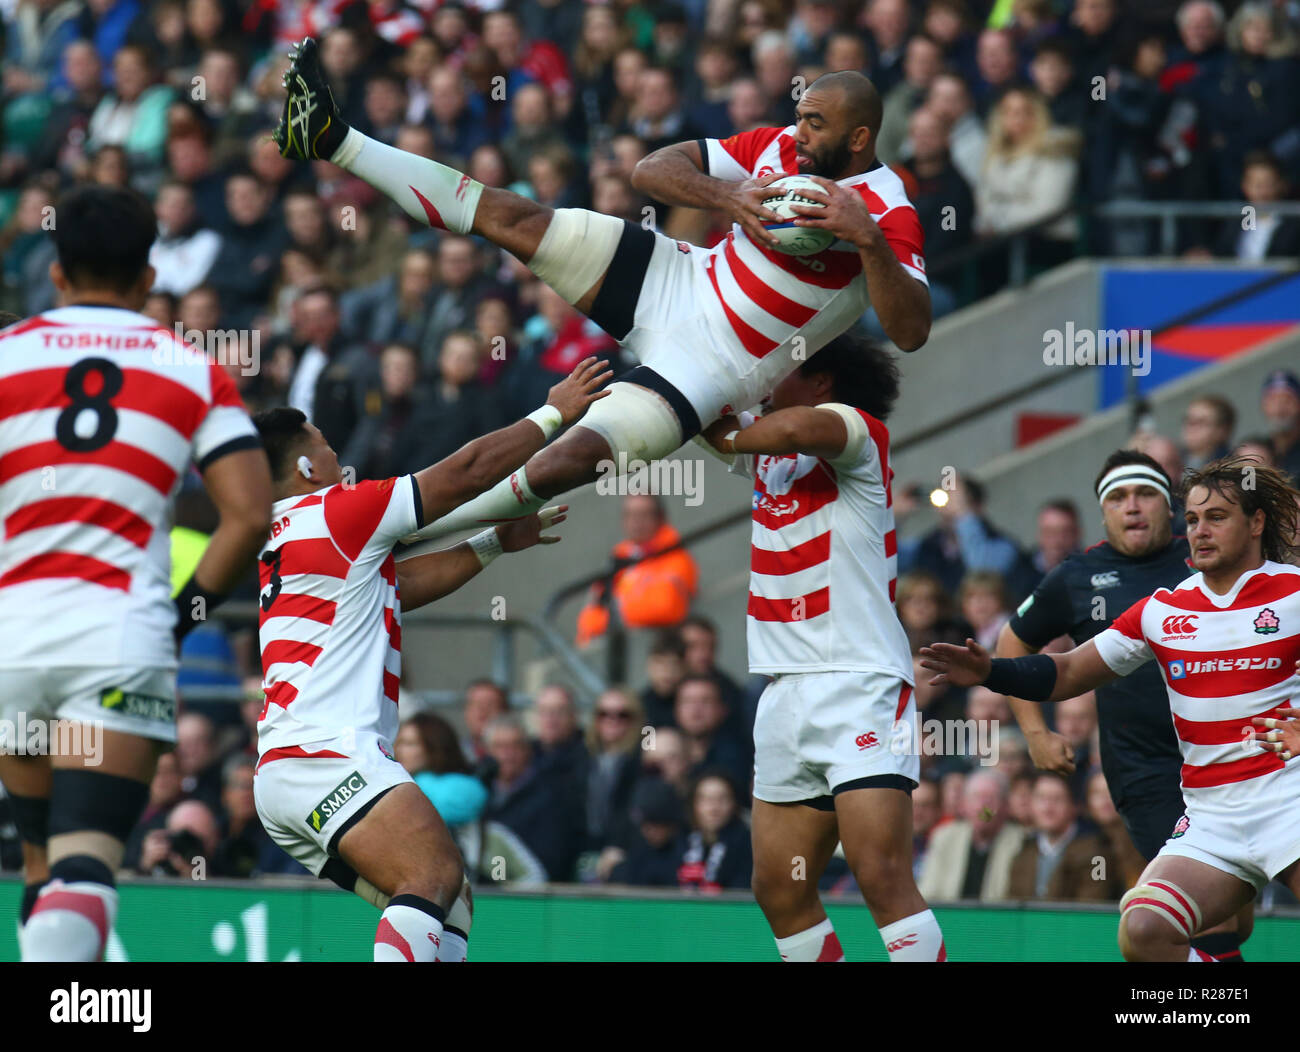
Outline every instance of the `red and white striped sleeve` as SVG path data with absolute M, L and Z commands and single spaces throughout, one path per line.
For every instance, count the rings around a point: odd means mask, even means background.
M 910 275 L 928 286 L 924 253 L 924 236 L 918 215 L 911 204 L 894 206 L 877 219 L 877 223 L 899 262 Z
M 715 178 L 730 181 L 742 181 L 751 177 L 761 155 L 782 132 L 782 128 L 759 128 L 734 135 L 724 139 L 700 139 L 706 168 L 705 173 Z
M 1094 637 L 1094 642 L 1103 661 L 1112 671 L 1121 676 L 1131 673 L 1154 657 L 1142 630 L 1142 617 L 1144 609 L 1151 597 L 1146 597 L 1133 604 L 1105 630 Z
M 261 448 L 261 443 L 255 427 L 244 408 L 233 381 L 217 363 L 209 363 L 210 398 L 206 413 L 192 436 L 193 457 L 201 472 L 221 456 L 238 450 Z
M 333 541 L 348 559 L 356 561 L 368 547 L 375 551 L 388 551 L 402 538 L 420 528 L 422 521 L 418 488 L 412 475 L 380 480 L 368 480 L 352 485 L 336 485 L 326 492 L 323 503 L 324 516 Z

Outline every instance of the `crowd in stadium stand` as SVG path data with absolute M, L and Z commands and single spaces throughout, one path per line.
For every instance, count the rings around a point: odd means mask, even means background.
M 1000 249 L 973 271 L 943 261 L 1030 225 L 1029 263 L 1044 268 L 1083 253 L 1134 255 L 1155 251 L 1155 224 L 1101 222 L 1088 209 L 1104 201 L 1224 200 L 1253 203 L 1257 223 L 1180 222 L 1179 253 L 1256 261 L 1300 251 L 1300 221 L 1269 212 L 1300 180 L 1300 3 L 1142 0 L 761 0 L 440 2 L 436 0 L 0 0 L 4 37 L 0 234 L 4 263 L 0 306 L 25 316 L 52 307 L 50 205 L 75 180 L 134 186 L 154 200 L 159 226 L 150 317 L 193 334 L 232 333 L 256 353 L 224 360 L 251 410 L 288 403 L 304 410 L 361 478 L 414 471 L 540 404 L 548 388 L 590 353 L 630 367 L 618 344 L 504 254 L 476 239 L 419 228 L 367 185 L 326 163 L 284 161 L 268 136 L 280 114 L 287 47 L 310 32 L 323 38 L 322 61 L 345 119 L 368 134 L 554 206 L 583 205 L 707 245 L 726 235 L 722 217 L 658 207 L 635 192 L 628 177 L 641 156 L 667 143 L 792 122 L 797 91 L 825 70 L 862 69 L 885 100 L 878 155 L 901 173 L 924 224 L 936 316 L 1000 286 L 1008 272 Z M 635 687 L 610 689 L 582 714 L 565 687 L 546 687 L 520 712 L 492 681 L 471 684 L 452 723 L 430 711 L 404 723 L 396 751 L 455 831 L 473 873 L 482 881 L 572 880 L 706 888 L 748 887 L 752 710 L 761 686 L 715 667 L 715 626 L 687 617 L 697 571 L 682 561 L 650 571 L 661 601 L 623 621 L 660 628 Z M 915 802 L 917 879 L 929 898 L 1117 898 L 1139 865 L 1096 765 L 1095 707 L 1090 696 L 1055 705 L 1054 726 L 1077 747 L 1077 777 L 1037 776 L 1001 695 L 931 688 L 917 677 L 923 719 L 992 721 L 999 728 L 996 766 L 958 755 L 927 756 Z M 244 662 L 231 678 L 242 701 L 191 705 L 180 719 L 178 749 L 162 759 L 125 864 L 136 872 L 189 874 L 200 855 L 210 877 L 304 872 L 263 833 L 251 799 L 257 718 L 256 655 L 232 658 L 227 641 L 196 631 L 182 676 L 203 678 L 205 662 Z M 995 639 L 1009 612 L 1049 568 L 1079 548 L 1097 516 L 1061 499 L 1042 503 L 1035 549 L 1026 553 L 985 514 L 979 483 L 963 474 L 933 532 L 909 536 L 905 517 L 924 495 L 899 481 L 899 614 L 915 647 L 937 639 Z M 1261 396 L 1270 434 L 1239 433 L 1233 405 L 1210 397 L 1191 404 L 1180 440 L 1141 432 L 1133 440 L 1180 478 L 1182 469 L 1239 446 L 1300 476 L 1300 382 L 1284 373 Z M 663 509 L 641 507 L 624 543 L 640 554 L 668 546 Z M 842 859 L 827 872 L 825 887 L 851 891 L 854 879 Z M 15 845 L 0 811 L 0 869 L 15 866 Z M 602 633 L 606 610 L 596 601 L 582 632 Z M 1058 852 L 1054 869 L 1039 864 L 1040 842 Z M 1108 859 L 1107 880 L 1088 876 L 1097 855 Z M 613 582 L 615 600 L 647 596 Z

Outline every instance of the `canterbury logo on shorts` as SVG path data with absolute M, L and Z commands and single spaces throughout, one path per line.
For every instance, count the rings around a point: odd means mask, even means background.
M 334 814 L 367 784 L 364 778 L 355 770 L 349 775 L 328 795 L 316 806 L 306 820 L 315 831 L 320 832 Z

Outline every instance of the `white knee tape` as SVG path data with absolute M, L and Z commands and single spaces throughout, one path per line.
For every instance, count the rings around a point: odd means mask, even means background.
M 1139 909 L 1151 910 L 1166 920 L 1180 932 L 1190 938 L 1200 930 L 1202 919 L 1201 911 L 1193 899 L 1177 885 L 1162 879 L 1154 879 L 1133 888 L 1123 896 L 1120 903 L 1121 917 L 1130 910 Z
M 631 383 L 616 382 L 610 386 L 611 394 L 593 405 L 577 424 L 599 434 L 609 443 L 614 466 L 619 475 L 627 471 L 634 461 L 647 461 L 667 456 L 683 445 L 682 429 L 676 415 L 666 402 L 650 390 Z
M 603 275 L 612 261 L 624 228 L 623 220 L 584 209 L 562 208 L 556 210 L 537 250 L 527 265 L 541 280 L 551 287 L 570 304 L 576 303 Z

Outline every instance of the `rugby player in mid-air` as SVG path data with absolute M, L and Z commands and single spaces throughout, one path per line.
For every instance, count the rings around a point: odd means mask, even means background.
M 289 93 L 275 139 L 286 158 L 330 160 L 388 195 L 415 219 L 441 229 L 482 236 L 524 261 L 537 276 L 631 350 L 642 364 L 613 384 L 612 395 L 569 433 L 491 491 L 423 532 L 425 537 L 527 514 L 555 495 L 596 479 L 602 461 L 624 471 L 629 463 L 667 456 L 719 417 L 758 404 L 779 380 L 873 306 L 888 337 L 905 351 L 915 350 L 927 340 L 931 320 L 921 225 L 898 176 L 874 157 L 882 103 L 870 80 L 855 71 L 835 72 L 817 79 L 799 99 L 795 126 L 751 130 L 724 140 L 701 139 L 668 146 L 641 160 L 632 179 L 640 191 L 666 204 L 718 210 L 735 221 L 729 236 L 712 249 L 702 249 L 625 221 L 583 209 L 552 209 L 507 191 L 486 187 L 455 169 L 368 138 L 343 122 L 320 70 L 317 43 L 309 37 L 295 50 L 285 81 Z M 807 192 L 822 207 L 802 206 L 799 224 L 828 230 L 839 238 L 828 250 L 798 258 L 774 250 L 775 239 L 762 224 L 778 220 L 764 205 L 773 178 L 800 173 L 817 178 L 825 193 Z
M 325 436 L 296 409 L 270 409 L 255 418 L 274 476 L 271 535 L 260 556 L 260 641 L 266 701 L 258 725 L 259 760 L 254 785 L 257 809 L 269 836 L 308 869 L 356 893 L 383 910 L 374 945 L 375 961 L 464 961 L 471 918 L 460 852 L 434 807 L 393 756 L 401 655 L 401 615 L 457 589 L 497 555 L 558 539 L 540 537 L 544 519 L 563 516 L 564 507 L 488 529 L 453 548 L 397 562 L 393 549 L 402 538 L 482 492 L 522 464 L 558 428 L 576 421 L 599 398 L 610 373 L 598 359 L 588 358 L 550 392 L 549 403 L 521 421 L 469 443 L 452 455 L 413 475 L 348 484 Z
M 1116 616 L 1159 587 L 1176 588 L 1189 574 L 1187 538 L 1171 534 L 1171 482 L 1165 470 L 1150 456 L 1131 450 L 1116 450 L 1104 463 L 1093 486 L 1102 511 L 1106 540 L 1070 558 L 1049 572 L 1002 629 L 995 656 L 1010 659 L 1038 652 L 1051 641 L 1067 633 L 1077 646 L 1110 627 Z M 1150 861 L 1173 832 L 1185 809 L 1180 784 L 1181 756 L 1163 683 L 1153 663 L 1096 690 L 1102 768 L 1112 799 L 1137 849 Z M 1018 698 L 1008 699 L 1037 766 L 1067 776 L 1075 771 L 1073 751 L 1064 737 L 1049 730 L 1038 705 Z M 1214 930 L 1198 936 L 1193 945 L 1220 960 L 1241 961 L 1240 945 L 1253 923 L 1253 906 Z
M 942 931 L 913 880 L 911 794 L 919 779 L 912 664 L 905 632 L 895 612 L 896 544 L 886 418 L 899 392 L 898 369 L 888 352 L 846 334 L 831 341 L 775 388 L 768 413 L 756 421 L 723 417 L 705 435 L 719 453 L 736 456 L 732 469 L 754 479 L 748 642 L 750 671 L 774 677 L 760 699 L 754 727 L 753 889 L 785 961 L 843 961 L 840 944 L 818 895 L 817 882 L 840 841 L 892 961 L 945 961 Z M 791 868 L 795 858 L 807 861 L 801 872 Z
M 1120 904 L 1119 944 L 1129 961 L 1206 961 L 1214 958 L 1190 944 L 1193 937 L 1237 914 L 1273 878 L 1300 894 L 1300 828 L 1294 816 L 1300 793 L 1300 764 L 1289 744 L 1300 737 L 1292 701 L 1300 659 L 1300 568 L 1284 563 L 1297 552 L 1297 494 L 1281 473 L 1243 458 L 1225 458 L 1188 475 L 1181 486 L 1192 564 L 1200 572 L 1134 603 L 1109 628 L 1068 653 L 993 659 L 971 639 L 965 647 L 936 643 L 922 650 L 924 667 L 936 673 L 932 684 L 983 685 L 1001 693 L 1036 702 L 1063 700 L 1097 688 L 1155 659 L 1165 683 L 1182 757 L 1181 782 L 1186 809 L 1170 837 Z
M 0 777 L 13 803 L 25 860 L 20 946 L 23 961 L 92 961 L 101 958 L 119 907 L 115 881 L 127 838 L 145 808 L 158 754 L 175 738 L 176 641 L 208 613 L 247 571 L 266 534 L 272 493 L 267 461 L 233 383 L 221 367 L 140 312 L 156 276 L 147 259 L 157 231 L 153 208 L 141 195 L 124 189 L 82 185 L 57 202 L 56 260 L 49 270 L 62 306 L 0 331 L 0 518 L 5 524 L 0 564 L 0 718 L 17 723 L 58 722 L 63 748 L 54 755 L 10 755 L 12 743 L 0 741 Z M 193 460 L 221 518 L 189 582 L 174 601 L 171 596 L 169 531 L 172 497 Z

